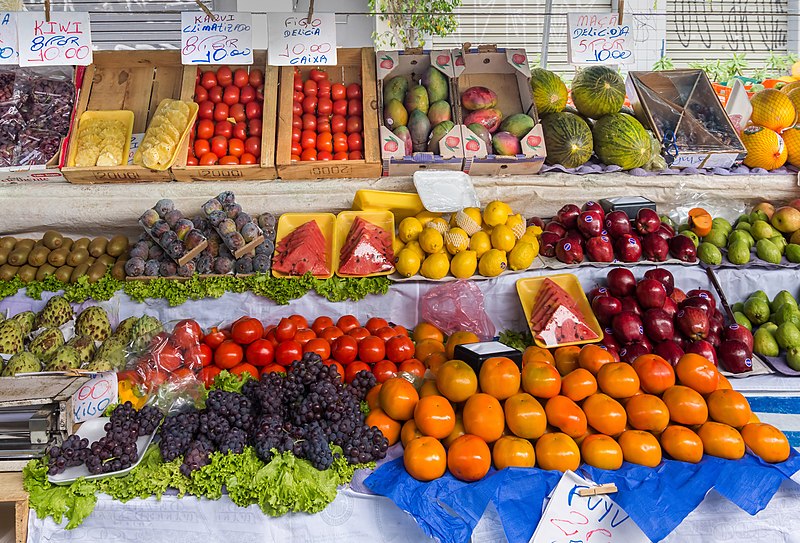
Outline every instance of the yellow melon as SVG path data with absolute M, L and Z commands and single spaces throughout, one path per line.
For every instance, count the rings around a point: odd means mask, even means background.
M 774 131 L 764 127 L 752 125 L 744 129 L 741 135 L 741 138 L 747 150 L 747 154 L 744 160 L 744 164 L 751 168 L 762 168 L 768 170 L 772 170 L 780 167 L 784 165 L 787 159 L 788 153 L 786 145 L 780 135 Z
M 797 61 L 793 63 L 791 70 L 791 74 L 793 77 L 800 78 L 800 61 Z
M 796 111 L 800 111 L 800 87 L 796 87 L 786 92 L 787 98 L 788 96 L 794 106 Z
M 787 94 L 791 91 L 795 89 L 800 88 L 800 81 L 794 81 L 786 84 L 780 87 L 780 91 Z
M 751 117 L 753 124 L 760 126 L 779 132 L 795 124 L 797 116 L 794 105 L 785 93 L 774 89 L 764 89 L 753 96 L 751 100 L 753 111 Z
M 795 125 L 782 133 L 781 137 L 783 138 L 787 151 L 787 161 L 791 166 L 800 167 L 800 125 Z

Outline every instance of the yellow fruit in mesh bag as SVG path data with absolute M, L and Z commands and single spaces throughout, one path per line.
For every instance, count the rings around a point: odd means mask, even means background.
M 795 124 L 797 117 L 797 113 L 791 99 L 786 94 L 774 89 L 765 89 L 756 93 L 751 99 L 752 112 L 751 117 L 753 124 L 760 126 L 779 132 Z
M 422 223 L 416 217 L 407 217 L 401 221 L 398 227 L 398 235 L 401 241 L 405 243 L 412 241 L 417 240 L 423 229 Z
M 456 227 L 449 230 L 444 236 L 446 250 L 452 255 L 456 254 L 467 249 L 470 241 L 469 237 L 463 229 Z
M 526 232 L 525 219 L 519 214 L 514 215 L 510 215 L 504 226 L 509 227 L 514 233 L 517 239 L 521 238 Z
M 433 228 L 425 227 L 420 234 L 418 241 L 422 250 L 429 254 L 437 253 L 442 250 L 444 246 L 444 242 L 442 234 Z
M 446 276 L 451 266 L 446 254 L 442 253 L 434 253 L 436 254 L 431 254 L 423 261 L 420 272 L 425 277 L 431 279 L 440 279 Z
M 767 170 L 771 170 L 780 167 L 786 162 L 788 155 L 787 149 L 781 136 L 770 129 L 759 126 L 749 126 L 742 131 L 741 138 L 747 150 L 747 154 L 743 162 L 747 166 L 753 168 L 763 168 Z
M 450 264 L 450 271 L 452 275 L 460 279 L 465 279 L 471 277 L 476 271 L 478 263 L 478 258 L 475 251 L 468 250 L 460 252 L 453 257 Z
M 504 224 L 496 226 L 492 229 L 491 237 L 492 247 L 505 252 L 511 251 L 513 249 L 516 242 L 516 237 L 513 231 L 507 226 Z
M 479 208 L 469 207 L 471 208 L 466 208 L 454 214 L 454 218 L 456 225 L 466 231 L 468 235 L 472 235 L 481 230 L 482 218 Z
M 483 212 L 483 221 L 490 227 L 494 227 L 505 223 L 508 219 L 508 217 L 511 213 L 510 207 L 502 201 L 491 201 L 485 208 Z
M 469 249 L 475 251 L 479 259 L 485 252 L 487 252 L 492 248 L 490 236 L 485 231 L 479 231 L 470 237 Z
M 396 270 L 399 274 L 405 277 L 410 277 L 415 275 L 419 272 L 421 264 L 421 257 L 412 249 L 406 249 L 401 250 L 397 255 L 395 264 Z
M 489 277 L 499 276 L 507 267 L 507 260 L 505 252 L 497 249 L 491 249 L 482 255 L 479 261 L 479 273 L 484 276 Z
M 449 228 L 448 222 L 441 218 L 435 218 L 423 224 L 424 228 L 431 228 L 437 231 L 443 235 L 448 232 Z
M 800 166 L 800 125 L 796 125 L 786 130 L 781 134 L 787 149 L 787 162 L 791 165 L 796 167 Z M 797 94 L 798 98 L 800 98 L 800 89 L 791 92 L 791 94 Z
M 524 270 L 530 267 L 538 253 L 538 247 L 535 248 L 531 243 L 518 242 L 508 256 L 508 267 L 512 270 L 516 271 L 520 270 Z

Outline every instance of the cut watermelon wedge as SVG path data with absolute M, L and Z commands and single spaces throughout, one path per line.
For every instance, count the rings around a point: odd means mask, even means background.
M 331 271 L 327 261 L 326 240 L 316 221 L 312 220 L 305 223 L 297 228 L 287 235 L 278 243 L 273 261 L 273 270 L 289 275 L 298 276 L 309 272 L 318 277 L 326 277 L 330 275 Z
M 560 305 L 555 310 L 535 337 L 549 347 L 570 343 L 582 341 L 590 341 L 600 337 L 588 327 L 579 312 L 564 305 Z
M 394 267 L 394 256 L 390 233 L 384 229 L 369 222 L 360 217 L 356 217 L 350 229 L 340 252 L 339 275 L 364 276 L 391 271 Z

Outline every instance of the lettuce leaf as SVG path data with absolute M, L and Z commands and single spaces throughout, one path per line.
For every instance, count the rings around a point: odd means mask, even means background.
M 521 351 L 525 351 L 525 349 L 533 344 L 533 339 L 530 331 L 518 332 L 511 330 L 502 331 L 499 336 L 500 342 L 511 347 Z

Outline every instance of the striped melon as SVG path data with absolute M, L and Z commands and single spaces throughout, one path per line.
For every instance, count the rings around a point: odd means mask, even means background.
M 782 132 L 781 136 L 784 141 L 787 151 L 787 161 L 791 166 L 800 167 L 800 125 L 796 125 Z
M 797 113 L 791 100 L 786 93 L 773 89 L 764 89 L 753 96 L 751 100 L 752 111 L 751 120 L 753 124 L 764 127 L 779 133 L 783 130 L 794 125 L 797 119 Z
M 767 128 L 759 126 L 751 125 L 744 129 L 741 135 L 741 139 L 748 153 L 743 161 L 746 166 L 753 168 L 762 168 L 768 170 L 776 169 L 784 165 L 788 157 L 787 147 L 780 135 L 776 132 Z
M 605 115 L 619 112 L 623 105 L 626 95 L 624 81 L 618 72 L 603 66 L 591 66 L 578 72 L 572 84 L 572 98 L 575 106 L 581 114 L 591 118 L 597 119 Z
M 535 105 L 539 114 L 544 114 L 560 112 L 564 110 L 567 101 L 568 95 L 567 87 L 558 75 L 553 72 L 540 68 L 531 69 L 531 77 L 530 81 Z
M 593 142 L 591 129 L 581 117 L 573 113 L 563 112 L 546 115 L 541 121 L 547 153 L 546 162 L 550 164 L 560 164 L 570 169 L 584 164 L 591 156 L 593 152 Z
M 601 117 L 595 121 L 592 131 L 595 152 L 600 160 L 607 165 L 617 165 L 626 170 L 641 167 L 648 163 L 651 157 L 651 137 L 638 120 L 629 115 L 621 113 L 615 113 Z

